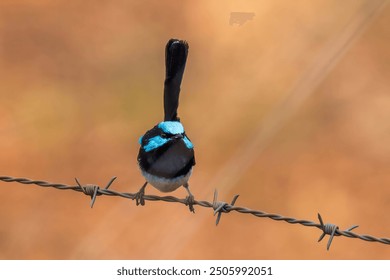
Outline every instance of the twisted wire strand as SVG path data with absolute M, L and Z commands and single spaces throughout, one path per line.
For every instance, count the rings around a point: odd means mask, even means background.
M 350 238 L 356 238 L 364 241 L 373 242 L 378 242 L 386 245 L 390 245 L 390 238 L 380 238 L 364 234 L 358 234 L 351 231 L 358 226 L 353 226 L 346 230 L 340 230 L 338 226 L 329 223 L 325 224 L 323 222 L 320 213 L 318 216 L 320 223 L 318 223 L 308 220 L 297 219 L 292 217 L 288 217 L 277 214 L 264 212 L 265 211 L 255 210 L 240 206 L 234 206 L 234 205 L 239 195 L 235 196 L 230 204 L 217 200 L 218 192 L 215 190 L 213 202 L 198 200 L 193 200 L 193 205 L 196 205 L 207 208 L 213 208 L 214 212 L 214 215 L 218 214 L 216 224 L 219 223 L 222 213 L 228 213 L 232 211 L 244 214 L 249 214 L 261 218 L 268 218 L 277 221 L 283 221 L 292 224 L 298 224 L 309 227 L 315 227 L 323 231 L 318 241 L 321 241 L 325 235 L 330 235 L 330 236 L 327 246 L 328 251 L 335 236 L 342 236 Z M 101 188 L 97 185 L 81 185 L 76 178 L 77 185 L 69 185 L 56 183 L 52 183 L 40 180 L 33 180 L 26 178 L 4 176 L 0 176 L 0 181 L 7 182 L 14 182 L 22 184 L 35 185 L 43 187 L 50 187 L 62 190 L 71 190 L 83 193 L 91 197 L 91 206 L 92 208 L 97 196 L 105 195 L 106 196 L 116 196 L 132 200 L 136 199 L 137 194 L 121 192 L 108 189 L 116 177 L 113 177 L 109 182 L 105 188 Z M 150 201 L 159 201 L 175 203 L 179 203 L 187 205 L 187 200 L 171 196 L 144 195 L 142 199 Z

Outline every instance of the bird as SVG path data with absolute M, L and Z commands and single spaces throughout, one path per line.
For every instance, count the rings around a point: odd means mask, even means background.
M 163 96 L 164 110 L 164 120 L 156 125 L 139 138 L 140 147 L 137 159 L 140 170 L 146 181 L 139 191 L 135 196 L 137 205 L 144 205 L 144 192 L 148 183 L 157 189 L 162 192 L 172 192 L 182 186 L 187 190 L 188 195 L 185 200 L 191 212 L 194 212 L 194 197 L 190 191 L 188 182 L 193 170 L 195 164 L 194 146 L 186 133 L 177 113 L 179 102 L 180 89 L 186 64 L 188 54 L 189 46 L 186 41 L 177 39 L 170 39 L 167 43 L 165 49 L 165 58 L 166 74 L 164 84 L 164 92 Z

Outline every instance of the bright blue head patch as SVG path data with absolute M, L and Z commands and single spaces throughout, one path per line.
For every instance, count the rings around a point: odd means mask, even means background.
M 176 121 L 166 121 L 158 124 L 158 126 L 163 132 L 171 134 L 180 134 L 184 133 L 184 129 L 181 123 Z
M 156 136 L 149 139 L 147 145 L 143 146 L 144 150 L 147 152 L 148 152 L 157 148 L 163 145 L 169 141 L 170 139 L 163 138 L 160 136 Z

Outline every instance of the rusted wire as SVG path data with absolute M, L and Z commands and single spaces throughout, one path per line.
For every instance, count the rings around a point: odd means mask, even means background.
M 318 241 L 321 241 L 326 235 L 330 235 L 327 245 L 327 249 L 328 251 L 335 236 L 343 236 L 351 238 L 357 238 L 364 241 L 374 242 L 378 242 L 386 245 L 390 245 L 390 238 L 379 238 L 368 235 L 360 235 L 351 231 L 359 226 L 355 225 L 345 230 L 340 230 L 338 226 L 330 223 L 324 223 L 320 214 L 318 214 L 319 223 L 308 220 L 303 220 L 282 216 L 278 214 L 268 213 L 234 205 L 239 195 L 234 196 L 230 204 L 218 200 L 218 193 L 216 189 L 214 196 L 213 202 L 194 200 L 192 204 L 207 208 L 212 208 L 215 216 L 217 214 L 216 225 L 219 223 L 222 213 L 228 213 L 232 211 L 244 214 L 250 214 L 262 218 L 268 218 L 277 221 L 283 221 L 292 224 L 299 224 L 304 226 L 313 227 L 320 229 L 322 233 Z M 26 178 L 20 178 L 5 176 L 0 176 L 0 180 L 4 182 L 16 182 L 22 184 L 32 184 L 44 187 L 49 187 L 62 190 L 71 190 L 81 192 L 91 197 L 90 207 L 92 208 L 96 200 L 97 196 L 118 196 L 124 198 L 135 200 L 139 199 L 139 194 L 128 193 L 124 193 L 108 189 L 117 177 L 114 177 L 109 181 L 105 188 L 101 188 L 97 185 L 93 184 L 88 184 L 82 185 L 77 178 L 76 180 L 77 185 L 70 185 L 46 182 L 46 181 L 31 180 Z M 172 196 L 143 195 L 142 200 L 180 203 L 186 205 L 188 204 L 187 199 L 182 199 Z M 138 201 L 136 205 L 140 204 Z

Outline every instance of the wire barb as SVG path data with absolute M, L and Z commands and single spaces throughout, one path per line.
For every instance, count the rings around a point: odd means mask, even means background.
M 96 197 L 102 195 L 102 193 L 99 193 L 100 187 L 97 185 L 91 184 L 81 185 L 77 178 L 75 178 L 75 180 L 81 191 L 86 195 L 90 196 L 91 198 L 91 200 L 90 207 L 93 208 L 93 206 L 96 200 Z M 104 189 L 107 190 L 111 185 L 117 177 L 113 177 L 108 183 Z
M 330 247 L 334 236 L 340 236 L 341 234 L 339 231 L 339 227 L 333 224 L 329 223 L 324 224 L 322 218 L 320 214 L 318 212 L 318 218 L 320 222 L 321 228 L 323 231 L 323 232 L 318 240 L 319 243 L 325 236 L 326 235 L 330 235 L 330 237 L 327 244 L 327 249 L 328 251 Z M 350 232 L 354 229 L 358 227 L 358 225 L 354 225 L 344 231 L 345 232 Z
M 380 238 L 368 235 L 362 235 L 352 232 L 357 226 L 353 226 L 344 231 L 340 230 L 337 225 L 329 224 L 324 224 L 321 216 L 318 213 L 318 217 L 320 224 L 312 221 L 293 218 L 271 213 L 267 213 L 263 211 L 251 209 L 234 205 L 239 195 L 235 195 L 230 205 L 229 203 L 218 201 L 218 193 L 215 189 L 213 202 L 193 200 L 193 204 L 208 208 L 213 208 L 214 212 L 214 215 L 218 214 L 216 222 L 217 226 L 223 213 L 228 213 L 232 211 L 235 211 L 242 214 L 250 214 L 256 217 L 263 218 L 268 218 L 277 221 L 283 221 L 292 224 L 299 224 L 308 227 L 315 227 L 321 229 L 322 233 L 318 241 L 321 241 L 326 235 L 330 235 L 327 247 L 328 251 L 334 236 L 342 235 L 351 238 L 357 238 L 364 241 L 373 242 L 378 242 L 386 245 L 390 245 L 390 238 Z M 33 184 L 43 187 L 50 187 L 62 190 L 71 190 L 81 192 L 87 195 L 91 196 L 91 208 L 93 205 L 97 196 L 101 195 L 112 196 L 116 196 L 132 200 L 137 199 L 137 194 L 119 192 L 114 190 L 107 190 L 116 178 L 117 177 L 112 178 L 104 189 L 100 188 L 96 185 L 81 185 L 76 178 L 76 186 L 33 180 L 25 178 L 18 178 L 6 176 L 0 176 L 0 181 L 7 182 L 13 182 L 30 185 Z M 144 195 L 142 198 L 144 203 L 145 200 L 154 201 L 172 202 L 184 204 L 188 203 L 183 199 L 171 196 L 166 196 Z
M 239 196 L 240 195 L 235 195 L 232 200 L 231 204 L 229 204 L 225 202 L 219 201 L 217 200 L 218 196 L 218 191 L 216 190 L 215 189 L 213 201 L 214 217 L 218 212 L 218 215 L 216 221 L 216 225 L 218 225 L 221 217 L 222 213 L 228 213 L 231 211 L 231 207 L 233 207 L 235 203 Z

